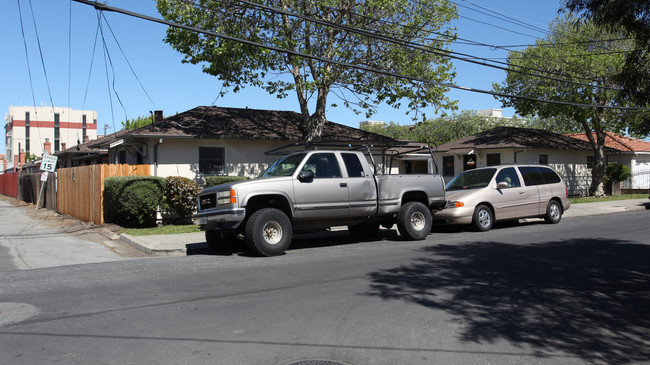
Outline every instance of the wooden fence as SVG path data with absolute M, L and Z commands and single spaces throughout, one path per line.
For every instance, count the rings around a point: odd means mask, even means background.
M 64 168 L 57 170 L 57 211 L 62 214 L 66 214 L 87 222 L 92 222 L 99 225 L 104 223 L 103 210 L 103 202 L 104 180 L 109 177 L 138 175 L 141 176 L 150 176 L 150 165 L 91 165 L 88 166 Z
M 18 172 L 12 172 L 8 173 L 0 174 L 0 193 L 11 197 L 16 199 L 17 194 Z

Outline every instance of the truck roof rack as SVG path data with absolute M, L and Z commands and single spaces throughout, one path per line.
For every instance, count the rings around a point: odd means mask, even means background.
M 415 154 L 429 154 L 434 164 L 436 173 L 438 173 L 438 167 L 433 154 L 437 149 L 437 145 L 435 145 L 435 151 L 431 144 L 409 141 L 400 141 L 397 143 L 361 143 L 358 141 L 350 142 L 341 141 L 337 142 L 298 142 L 286 145 L 266 151 L 265 155 L 286 155 L 307 150 L 330 149 L 355 151 L 362 151 L 368 154 L 377 172 L 377 166 L 372 155 L 380 155 L 390 157 L 390 162 L 389 167 L 392 167 L 393 160 L 398 159 L 403 156 Z

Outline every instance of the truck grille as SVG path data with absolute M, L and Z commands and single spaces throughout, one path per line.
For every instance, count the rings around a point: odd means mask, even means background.
M 210 194 L 208 194 L 200 196 L 199 201 L 199 210 L 203 210 L 215 208 L 217 207 L 217 200 L 215 192 Z

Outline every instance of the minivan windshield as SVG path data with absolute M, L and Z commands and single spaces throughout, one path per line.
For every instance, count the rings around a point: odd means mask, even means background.
M 270 166 L 267 169 L 260 177 L 263 178 L 278 176 L 291 176 L 294 172 L 300 163 L 304 158 L 306 154 L 304 153 L 297 153 L 282 158 L 277 160 Z
M 475 189 L 487 187 L 496 172 L 496 168 L 485 168 L 487 169 L 468 170 L 454 178 L 446 184 L 446 190 L 448 191 L 470 189 Z

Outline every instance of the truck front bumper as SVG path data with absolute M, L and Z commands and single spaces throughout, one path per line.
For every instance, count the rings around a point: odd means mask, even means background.
M 245 208 L 229 208 L 231 209 L 214 210 L 198 213 L 193 216 L 194 223 L 198 225 L 201 230 L 224 230 L 237 228 L 245 220 Z

